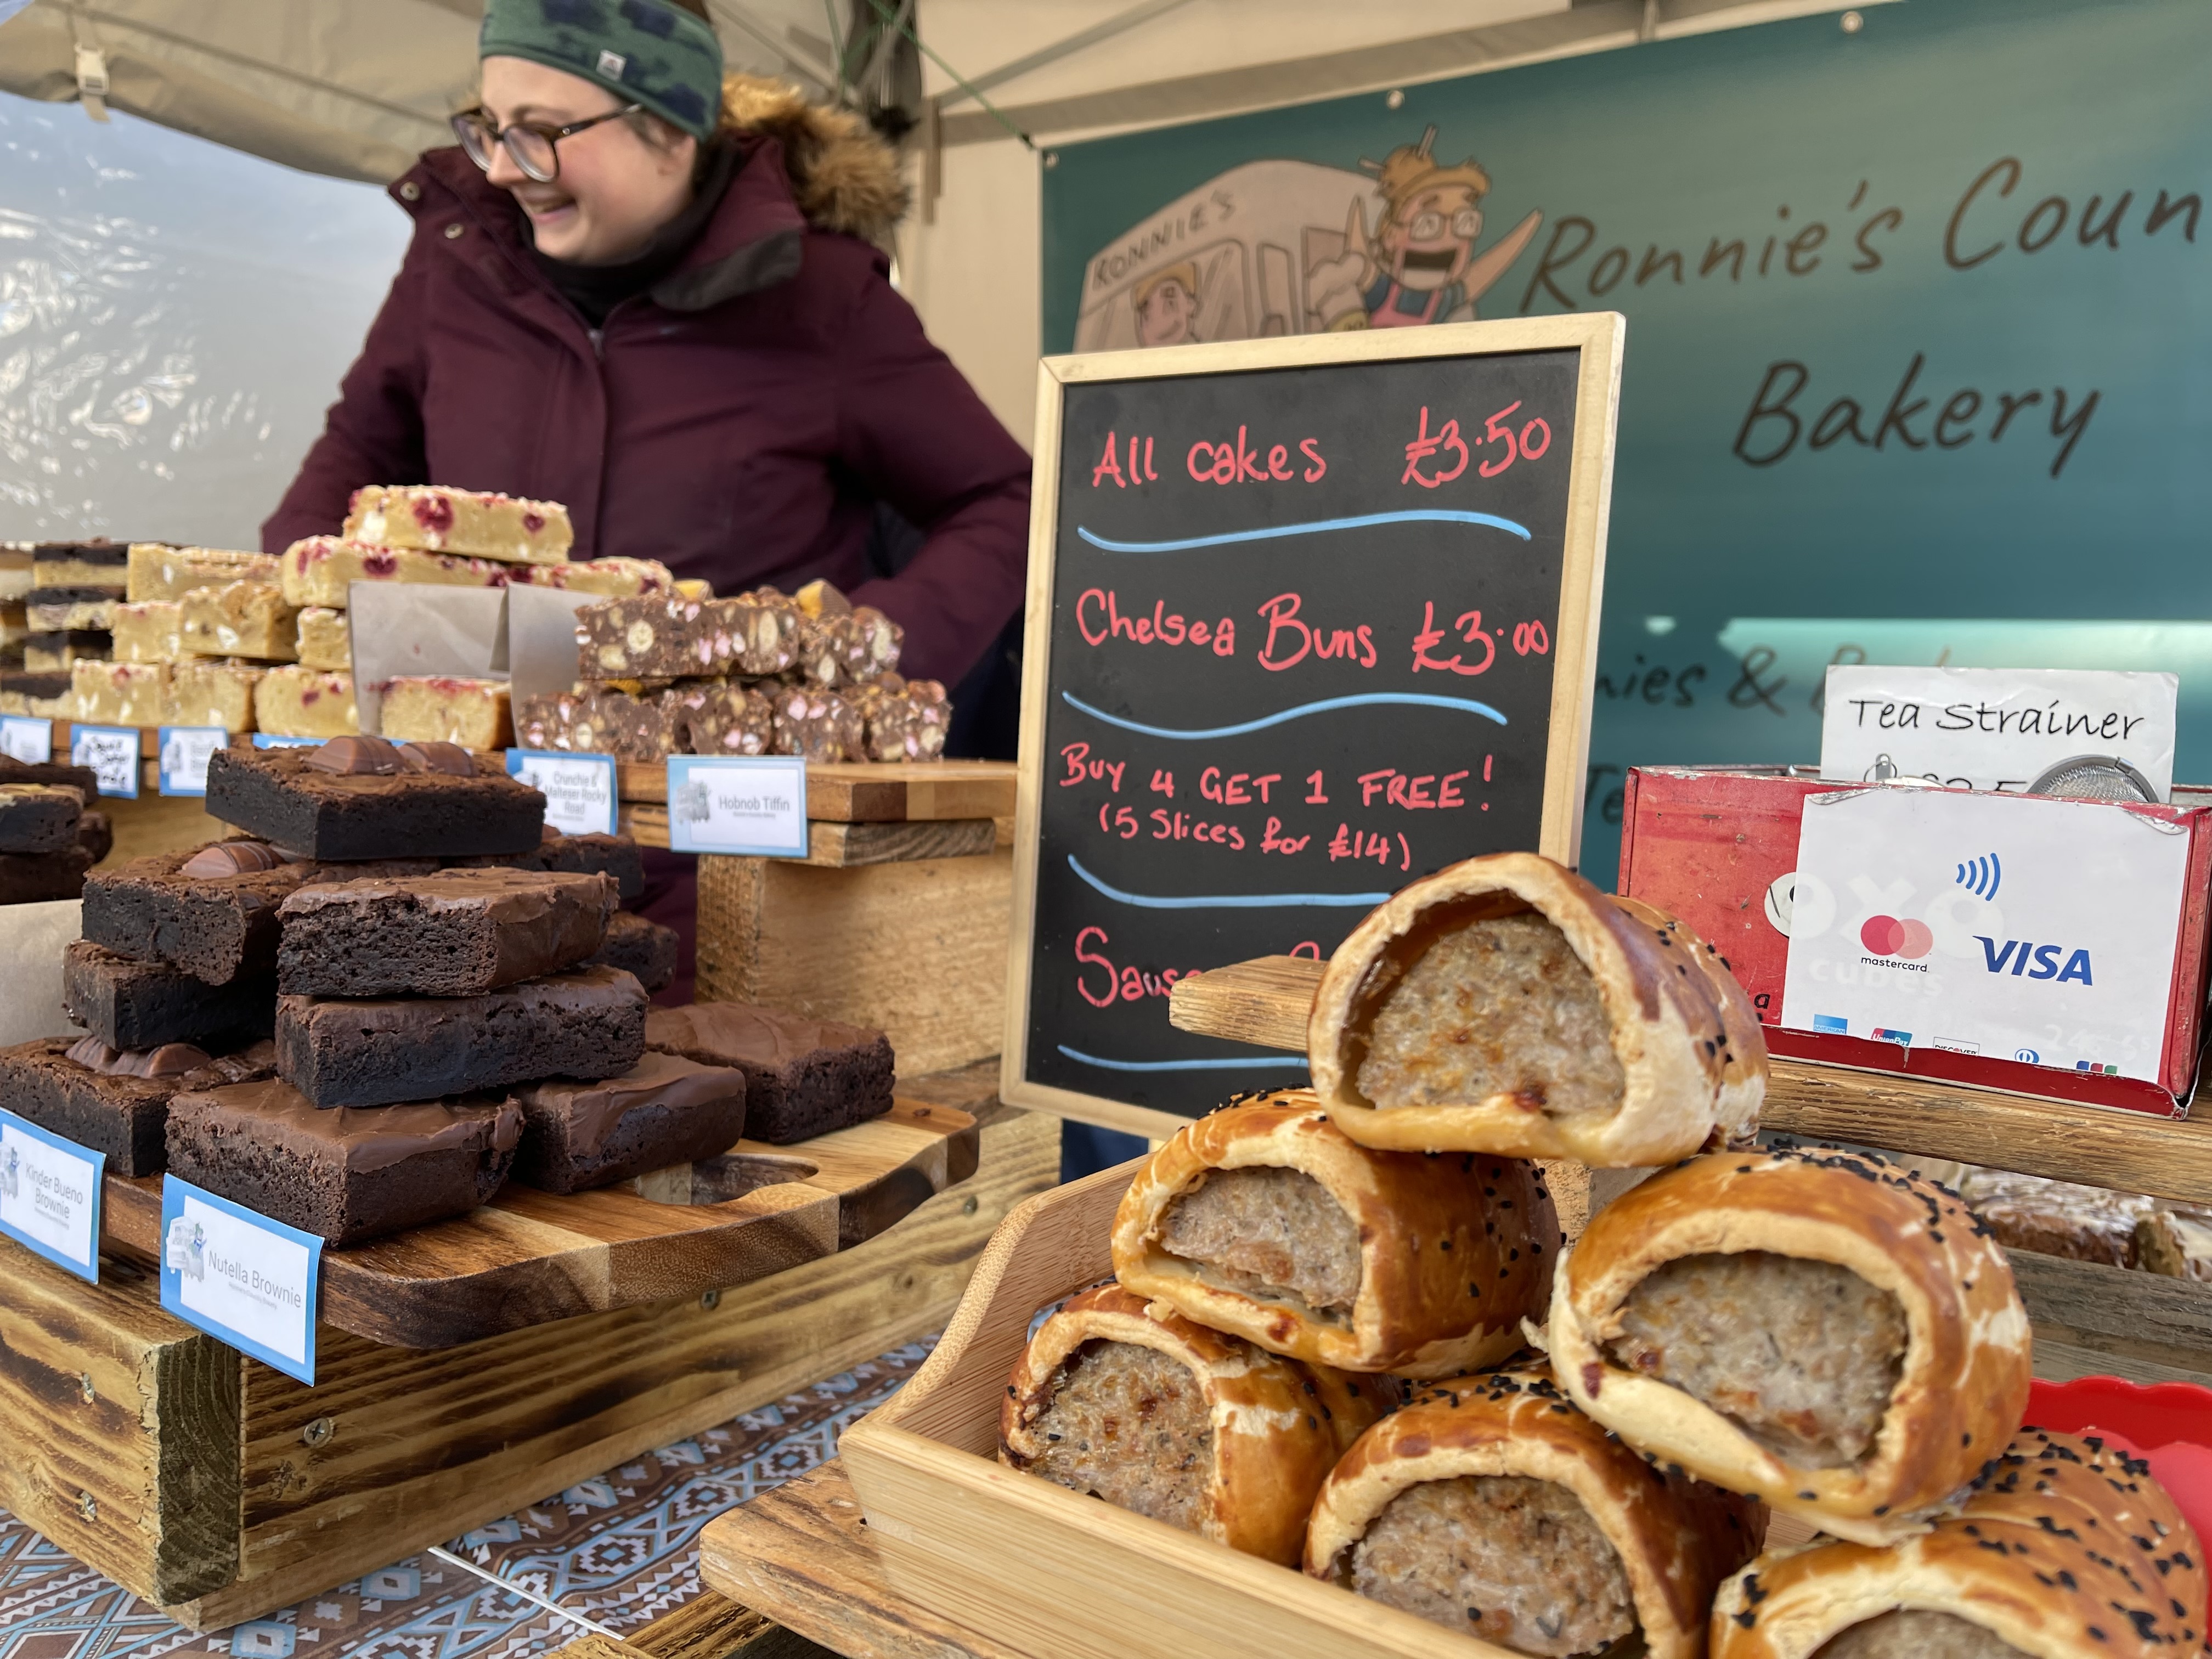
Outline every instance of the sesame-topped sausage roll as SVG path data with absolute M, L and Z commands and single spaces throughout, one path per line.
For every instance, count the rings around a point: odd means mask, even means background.
M 1756 1014 L 1712 947 L 1650 906 L 1613 900 L 1566 868 L 1535 854 L 1515 853 L 1470 859 L 1407 887 L 1371 914 L 1334 952 L 1310 1016 L 1308 1048 L 1316 1093 L 1346 1134 L 1364 1145 L 1390 1150 L 1487 1152 L 1522 1158 L 1571 1158 L 1600 1169 L 1656 1164 L 1746 1139 L 1755 1131 L 1768 1066 Z
M 1712 1618 L 1712 1659 L 2195 1659 L 2203 1650 L 2208 1586 L 2200 1540 L 2147 1467 L 2094 1436 L 2076 1437 L 2023 1428 L 1956 1516 L 1939 1521 L 1930 1533 L 1883 1547 L 1829 1540 L 1762 1558 L 1722 1588 Z
M 1562 1382 L 1581 1407 L 1641 1450 L 1848 1539 L 1876 1545 L 1924 1529 L 2013 1437 L 2025 1411 L 2030 1379 L 2030 1328 L 2004 1254 L 1954 1193 L 1868 1155 L 1813 1150 L 1705 1155 L 1655 1175 L 1600 1212 L 1559 1268 L 1547 1344 Z
M 1545 1656 L 1638 1653 L 1653 1659 L 1702 1659 L 1714 1589 L 1757 1552 L 1767 1522 L 1762 1504 L 1655 1467 L 1565 1401 L 1547 1366 L 1535 1361 L 1443 1383 L 1365 1432 L 1330 1475 L 1315 1504 L 1304 1557 L 1307 1573 L 1515 1653 Z
M 1494 1363 L 1522 1347 L 1521 1321 L 1545 1318 L 1561 1235 L 1540 1169 L 1522 1160 L 1464 1152 L 1437 1158 L 1368 1149 L 1348 1139 L 1307 1090 L 1285 1090 L 1226 1106 L 1178 1131 L 1139 1170 L 1118 1210 L 1112 1243 L 1116 1276 L 1128 1290 L 1276 1352 L 1344 1370 L 1433 1377 Z
M 1114 1284 L 1081 1292 L 1042 1322 L 1012 1373 L 1001 1409 L 1000 1462 L 1273 1562 L 1295 1566 L 1315 1493 L 1346 1446 L 1396 1400 L 1395 1387 L 1382 1379 L 1348 1376 L 1272 1355 L 1242 1340 L 1194 1324 Z

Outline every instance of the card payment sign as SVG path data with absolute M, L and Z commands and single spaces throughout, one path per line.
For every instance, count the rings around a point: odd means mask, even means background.
M 2166 814 L 2101 803 L 1887 787 L 1808 797 L 1801 835 L 1781 1023 L 1784 1027 L 2158 1081 L 2190 851 L 2186 827 Z

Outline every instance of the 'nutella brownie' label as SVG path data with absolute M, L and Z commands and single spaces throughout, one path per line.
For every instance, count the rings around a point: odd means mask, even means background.
M 89 1282 L 98 1283 L 98 1241 L 105 1156 L 52 1133 L 6 1110 L 0 1110 L 0 1232 Z
M 169 1174 L 164 1176 L 161 1229 L 161 1300 L 165 1310 L 311 1387 L 314 1383 L 317 1295 L 322 1239 L 246 1208 Z

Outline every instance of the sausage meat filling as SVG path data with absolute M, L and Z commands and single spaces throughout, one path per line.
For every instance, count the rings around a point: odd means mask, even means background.
M 1531 1656 L 1601 1654 L 1638 1629 L 1626 1575 L 1618 1553 L 1575 1495 L 1555 1483 L 1516 1476 L 1462 1476 L 1417 1484 L 1391 1499 L 1343 1559 L 1340 1580 L 1364 1596 Z
M 1349 1315 L 1358 1296 L 1362 1276 L 1359 1231 L 1353 1220 L 1321 1183 L 1302 1171 L 1270 1166 L 1207 1171 L 1175 1199 L 1162 1218 L 1158 1235 L 1162 1247 L 1172 1255 L 1202 1266 L 1209 1279 L 1246 1294 L 1298 1301 L 1317 1314 Z
M 1818 1650 L 1813 1659 L 2027 1659 L 2021 1652 L 1979 1626 L 1945 1613 L 1899 1610 L 1854 1626 L 1830 1639 Z
M 1373 1018 L 1357 1081 L 1362 1095 L 1378 1107 L 1470 1104 L 1507 1095 L 1556 1116 L 1613 1110 L 1625 1096 L 1626 1075 L 1612 1045 L 1610 1026 L 1595 981 L 1555 924 L 1539 914 L 1525 913 L 1473 921 L 1437 939 L 1387 994 Z
M 1197 1379 L 1183 1363 L 1156 1350 L 1133 1344 L 1097 1340 L 1083 1345 L 1055 1375 L 1050 1400 L 1034 1427 L 1046 1450 L 1030 1464 L 1030 1472 L 1123 1508 L 1194 1532 L 1199 1528 L 1213 1462 L 1210 1414 Z
M 1857 1464 L 1872 1449 L 1901 1370 L 1907 1334 L 1904 1311 L 1895 1297 L 1837 1264 L 1755 1251 L 1678 1258 L 1653 1272 L 1632 1291 L 1622 1311 L 1622 1334 L 1605 1345 L 1613 1363 L 1680 1388 L 1729 1419 L 1752 1439 L 1792 1465 L 1813 1469 Z

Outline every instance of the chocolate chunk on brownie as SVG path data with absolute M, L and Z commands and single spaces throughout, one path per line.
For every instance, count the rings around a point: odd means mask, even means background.
M 563 1194 L 605 1186 L 650 1171 L 726 1152 L 744 1134 L 746 1111 L 746 1078 L 738 1069 L 708 1066 L 672 1055 L 647 1052 L 630 1073 L 602 1081 L 556 1079 L 525 1087 L 517 1095 L 526 1119 L 523 1141 L 511 1174 L 514 1181 L 546 1191 Z
M 208 1191 L 342 1247 L 466 1213 L 484 1204 L 505 1180 L 521 1136 L 521 1112 L 512 1098 L 494 1095 L 361 1109 L 319 1109 L 290 1085 L 274 1079 L 179 1094 L 171 1102 L 167 1151 L 170 1171 Z
M 742 1003 L 721 1002 L 651 1011 L 645 1024 L 647 1047 L 708 1065 L 734 1066 L 747 1075 L 748 1138 L 775 1145 L 785 1145 L 855 1125 L 887 1112 L 891 1108 L 895 1058 L 886 1036 L 880 1030 L 799 1016 Z
M 44 854 L 0 854 L 0 905 L 61 901 L 78 898 L 86 885 L 87 876 L 94 860 L 83 848 L 73 848 L 64 851 Z
M 274 1047 L 265 1041 L 217 1058 L 191 1044 L 172 1042 L 135 1051 L 119 1051 L 92 1036 L 40 1039 L 0 1050 L 0 1104 L 40 1127 L 106 1157 L 108 1173 L 133 1176 L 160 1173 L 165 1164 L 164 1130 L 169 1103 L 178 1093 L 270 1077 L 274 1070 Z
M 530 852 L 540 844 L 545 798 L 501 771 L 479 771 L 470 752 L 449 744 L 395 744 L 371 737 L 349 735 L 314 747 L 218 750 L 210 760 L 205 807 L 212 815 L 289 849 L 319 860 L 342 860 L 416 857 L 451 858 Z
M 323 997 L 374 997 L 407 993 L 439 997 L 466 996 L 550 974 L 590 957 L 600 947 L 617 901 L 617 884 L 608 877 L 486 867 L 408 878 L 379 878 L 313 884 L 290 895 L 280 908 L 282 935 L 277 960 L 278 986 L 284 994 Z
M 265 974 L 235 977 L 225 985 L 214 985 L 165 963 L 136 960 L 84 939 L 68 945 L 63 957 L 63 1004 L 70 1017 L 110 1048 L 124 1050 L 146 1050 L 176 1042 L 205 1043 L 229 1034 L 265 1037 L 272 1034 L 276 990 L 273 976 Z
M 617 912 L 611 917 L 605 939 L 598 950 L 586 959 L 590 963 L 618 969 L 634 975 L 650 995 L 665 988 L 675 977 L 680 942 L 677 931 L 631 912 Z
M 76 790 L 58 786 L 0 782 L 0 854 L 41 854 L 68 850 L 76 844 L 78 823 L 85 801 Z
M 616 969 L 580 968 L 477 995 L 447 998 L 279 999 L 276 1030 L 279 1074 L 321 1107 L 367 1106 L 434 1098 L 554 1077 L 593 1079 L 620 1075 L 644 1053 L 645 993 L 636 979 Z
M 143 961 L 164 962 L 216 987 L 273 973 L 278 935 L 277 906 L 313 875 L 311 865 L 287 861 L 265 842 L 237 840 L 132 860 L 83 882 L 83 938 L 112 951 Z

